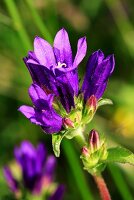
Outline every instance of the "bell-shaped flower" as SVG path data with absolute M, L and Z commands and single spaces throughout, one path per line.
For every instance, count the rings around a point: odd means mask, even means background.
M 34 41 L 34 51 L 30 51 L 24 61 L 30 72 L 33 80 L 33 82 L 37 84 L 43 88 L 45 87 L 50 93 L 54 93 L 55 95 L 59 96 L 61 102 L 67 112 L 70 112 L 71 107 L 74 107 L 74 96 L 78 96 L 79 86 L 79 81 L 78 76 L 77 67 L 83 59 L 85 57 L 87 46 L 85 37 L 79 39 L 78 41 L 77 48 L 77 52 L 75 58 L 73 59 L 72 51 L 69 39 L 68 34 L 64 28 L 57 32 L 57 33 L 54 40 L 53 47 L 45 40 L 37 36 Z
M 83 82 L 82 89 L 81 89 L 84 94 L 85 101 L 93 95 L 98 99 L 100 99 L 102 96 L 107 86 L 108 80 L 114 69 L 115 63 L 114 56 L 112 55 L 110 55 L 105 58 L 103 52 L 100 50 L 99 50 L 95 52 L 89 57 L 87 64 L 85 77 Z
M 38 85 L 34 84 L 32 84 L 29 89 L 29 95 L 33 103 L 34 107 L 26 106 L 25 105 L 21 106 L 18 110 L 23 114 L 33 123 L 42 127 L 42 128 L 45 132 L 50 134 L 55 133 L 60 131 L 62 127 L 62 117 L 58 114 L 56 112 L 53 108 L 52 104 L 54 96 L 53 94 L 46 94 L 43 89 L 41 89 Z

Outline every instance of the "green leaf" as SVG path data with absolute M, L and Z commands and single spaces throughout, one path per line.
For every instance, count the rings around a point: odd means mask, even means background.
M 60 155 L 60 145 L 62 140 L 66 134 L 66 132 L 59 132 L 61 133 L 53 134 L 52 137 L 52 144 L 54 153 L 56 157 L 59 157 Z
M 112 100 L 108 99 L 100 99 L 98 102 L 97 107 L 99 107 L 105 105 L 112 105 L 113 104 Z
M 106 162 L 115 162 L 124 163 L 128 163 L 132 165 L 134 165 L 134 154 L 130 151 L 127 149 L 123 147 L 114 147 L 116 148 L 112 148 L 108 149 L 108 156 Z

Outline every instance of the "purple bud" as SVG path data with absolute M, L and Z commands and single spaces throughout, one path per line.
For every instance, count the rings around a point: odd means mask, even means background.
M 8 185 L 12 191 L 12 192 L 17 194 L 17 193 L 19 189 L 18 181 L 15 179 L 10 169 L 6 166 L 5 166 L 3 170 L 4 175 L 6 179 Z
M 72 121 L 68 118 L 63 118 L 63 126 L 71 128 L 74 128 L 74 125 L 73 121 Z
M 83 147 L 82 148 L 82 155 L 87 156 L 89 155 L 89 151 L 87 147 L 85 146 Z
M 88 100 L 87 99 L 86 105 L 89 107 L 91 107 L 89 108 L 95 112 L 96 111 L 97 103 L 97 98 L 93 95 L 92 94 Z
M 94 129 L 90 131 L 89 138 L 89 142 L 91 150 L 92 151 L 93 151 L 99 148 L 100 144 L 99 133 L 95 130 Z

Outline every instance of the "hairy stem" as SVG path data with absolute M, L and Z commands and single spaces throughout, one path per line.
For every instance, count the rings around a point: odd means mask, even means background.
M 111 200 L 111 199 L 108 189 L 104 180 L 102 176 L 99 176 L 95 175 L 93 176 L 99 190 L 101 198 L 103 199 L 101 200 Z

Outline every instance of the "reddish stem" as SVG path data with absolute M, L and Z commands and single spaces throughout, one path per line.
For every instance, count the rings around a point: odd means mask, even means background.
M 96 183 L 100 193 L 100 195 L 102 199 L 103 200 L 111 200 L 111 199 L 108 189 L 104 180 L 102 177 L 103 176 L 94 176 L 94 179 Z

